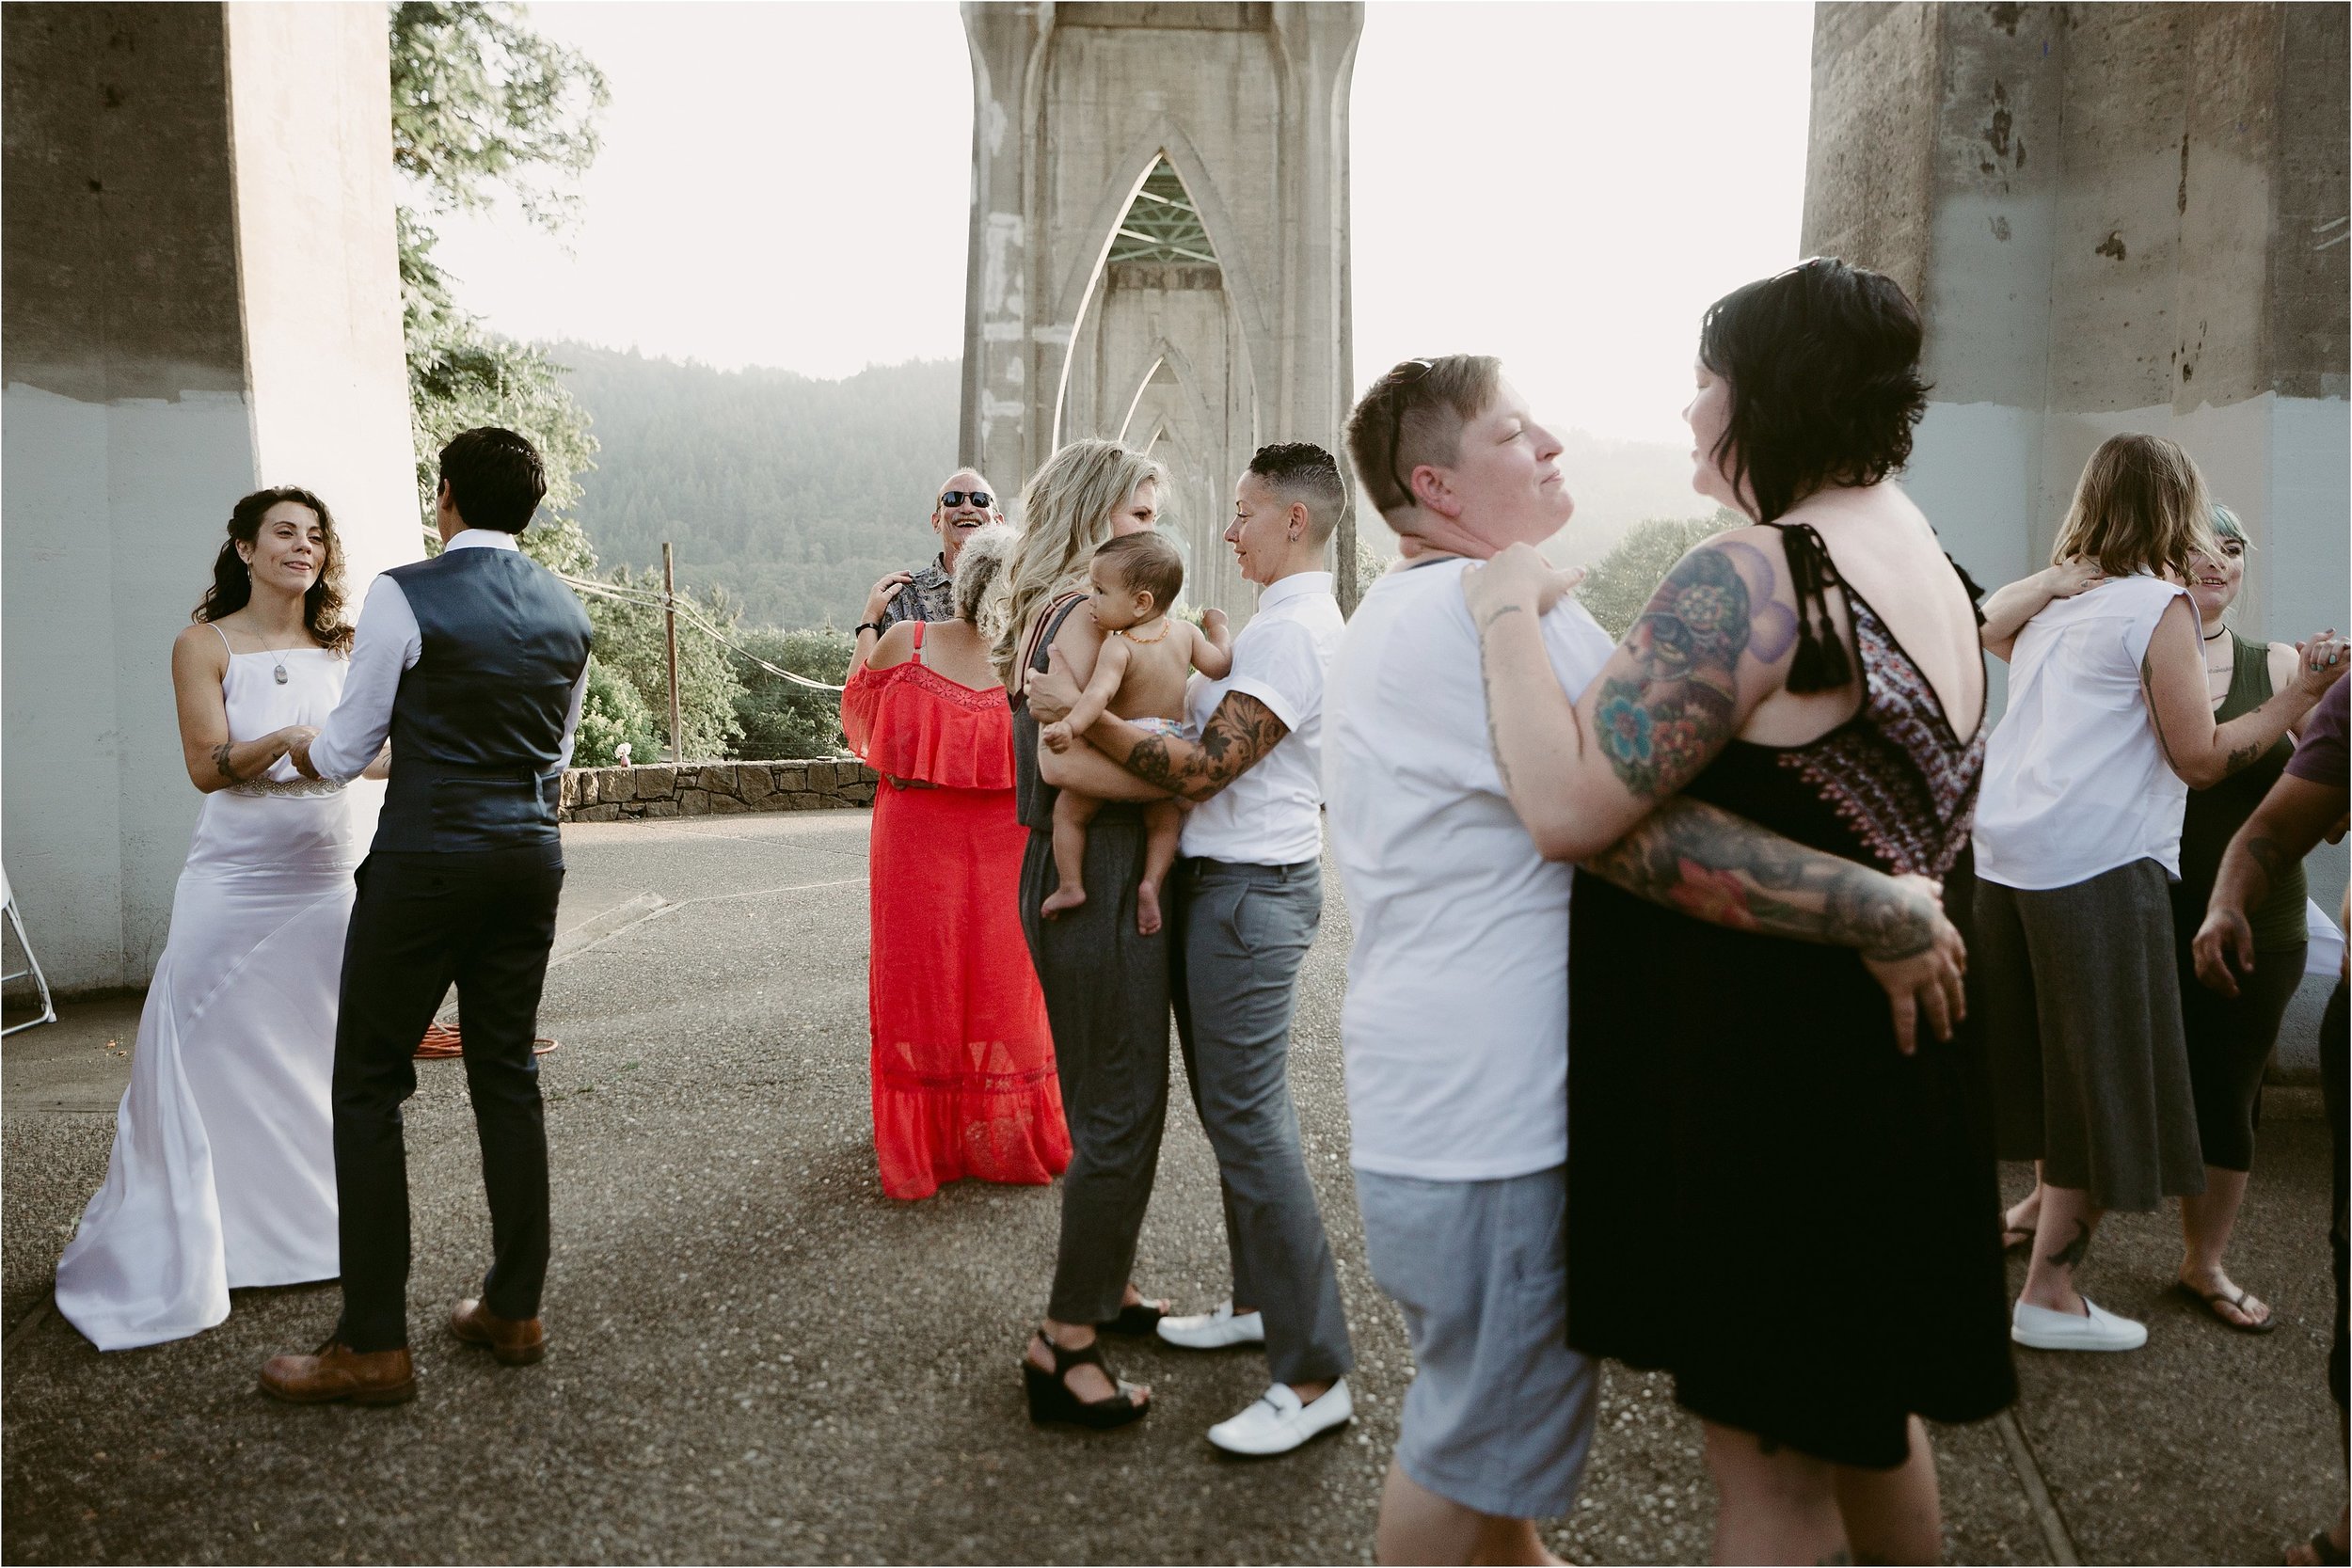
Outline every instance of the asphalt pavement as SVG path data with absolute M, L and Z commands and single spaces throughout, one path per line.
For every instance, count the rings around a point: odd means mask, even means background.
M 1348 932 L 1336 878 L 1302 982 L 1293 1086 L 1359 1357 L 1354 1426 L 1279 1461 L 1221 1461 L 1202 1434 L 1261 1391 L 1263 1360 L 1111 1341 L 1114 1363 L 1158 1396 L 1140 1427 L 1098 1437 L 1029 1427 L 1016 1363 L 1043 1304 L 1056 1237 L 1055 1192 L 962 1183 L 912 1206 L 882 1197 L 872 1160 L 866 1061 L 866 816 L 847 811 L 567 827 L 570 876 L 541 1026 L 564 1043 L 543 1061 L 556 1193 L 547 1362 L 507 1370 L 446 1337 L 441 1318 L 486 1262 L 487 1222 L 460 1067 L 423 1063 L 406 1124 L 417 1229 L 410 1307 L 421 1387 L 415 1403 L 386 1410 L 278 1406 L 254 1387 L 262 1358 L 324 1338 L 338 1307 L 332 1285 L 236 1292 L 230 1321 L 193 1340 L 102 1356 L 45 1307 L 56 1257 L 103 1173 L 136 1025 L 135 997 L 69 1004 L 64 1022 L 8 1039 L 1 1176 L 0 1561 L 1364 1561 L 1409 1363 L 1399 1316 L 1368 1277 L 1349 1171 L 1337 1025 Z M 2240 1280 L 2280 1307 L 2282 1327 L 2265 1338 L 2231 1334 L 2165 1290 L 2178 1258 L 2175 1221 L 2162 1214 L 2111 1220 L 2085 1276 L 2102 1305 L 2150 1321 L 2150 1347 L 2130 1356 L 2020 1354 L 2025 1395 L 2014 1420 L 1937 1432 L 1949 1558 L 1965 1561 L 2272 1562 L 2344 1497 L 2344 1472 L 2323 1374 L 2328 1318 L 2326 1130 L 2292 1094 L 2272 1108 L 2234 1259 Z M 1610 1369 L 1593 1465 L 1575 1511 L 1549 1527 L 1555 1549 L 1576 1561 L 1704 1561 L 1712 1516 L 1695 1429 L 1662 1379 Z M 1168 1141 L 1136 1268 L 1145 1291 L 1202 1309 L 1227 1293 L 1216 1173 L 1177 1071 Z M 1867 1237 L 1848 1278 L 1756 1280 L 1835 1313 L 1871 1311 Z M 1839 1224 L 1835 1192 L 1788 1195 L 1792 1227 Z

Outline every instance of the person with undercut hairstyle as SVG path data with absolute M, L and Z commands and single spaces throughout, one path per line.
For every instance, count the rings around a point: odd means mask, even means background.
M 1829 931 L 1773 931 L 1763 906 L 1698 881 L 1677 911 L 1580 879 L 1569 951 L 1568 1341 L 1586 1354 L 1673 1373 L 1677 1402 L 1701 1418 L 1718 1498 L 1715 1558 L 1734 1562 L 1936 1561 L 1942 1549 L 1936 1472 L 1924 1421 L 1980 1420 L 2012 1401 L 1985 1058 L 1966 1014 L 1958 921 L 1836 921 Z M 1508 550 L 1471 577 L 1501 769 L 1514 805 L 1548 855 L 1586 864 L 1678 799 L 1739 814 L 1845 870 L 1896 879 L 1934 905 L 1970 879 L 1969 836 L 1984 759 L 1985 674 L 1971 586 L 1897 482 L 1924 406 L 1920 317 L 1894 280 L 1834 258 L 1816 258 L 1725 294 L 1701 319 L 1689 405 L 1693 489 L 1748 520 L 1698 544 L 1672 568 L 1594 680 L 1581 691 L 1554 679 L 1530 630 L 1551 574 L 1533 550 Z M 1788 1223 L 1798 1196 L 1836 1207 L 1832 1230 Z M 1836 1275 L 1857 1289 L 1826 1301 L 1808 1287 Z
M 1303 1160 L 1287 1070 L 1298 971 L 1320 924 L 1322 704 L 1326 672 L 1343 625 L 1325 555 L 1347 499 L 1333 455 L 1311 443 L 1262 447 L 1235 484 L 1233 515 L 1224 534 L 1244 578 L 1261 588 L 1255 614 L 1232 644 L 1230 673 L 1191 681 L 1182 736 L 1111 716 L 1091 722 L 1085 739 L 1136 777 L 1191 801 L 1170 888 L 1171 992 L 1192 1098 L 1219 1163 L 1233 1293 L 1211 1312 L 1161 1318 L 1156 1330 L 1163 1342 L 1198 1351 L 1263 1344 L 1273 1380 L 1263 1396 L 1208 1433 L 1219 1449 L 1257 1457 L 1288 1451 L 1352 1418 L 1351 1350 L 1330 1251 Z M 1032 682 L 1030 703 L 1042 718 L 1076 703 L 1075 686 L 1057 672 Z
M 1380 1509 L 1375 1551 L 1387 1562 L 1552 1561 L 1535 1524 L 1570 1507 L 1591 1441 L 1596 1354 L 1624 1352 L 1585 1338 L 1588 1303 L 1672 1335 L 1767 1303 L 1762 1267 L 1733 1281 L 1709 1276 L 1720 1222 L 1687 1198 L 1681 1166 L 1700 1164 L 1708 1147 L 1670 1102 L 1584 1094 L 1588 1063 L 1616 1078 L 1685 1047 L 1673 1012 L 1686 1003 L 1751 1009 L 1702 1045 L 1749 1049 L 1741 1093 L 1795 1072 L 1810 986 L 1751 979 L 1717 956 L 1709 939 L 1772 937 L 1775 962 L 1860 946 L 1885 956 L 1871 974 L 1887 997 L 1854 1014 L 1890 1059 L 1923 1003 L 1933 1018 L 1961 986 L 1959 936 L 1928 883 L 1809 846 L 1726 808 L 1665 790 L 1603 829 L 1581 817 L 1618 786 L 1581 777 L 1571 725 L 1580 695 L 1622 658 L 1534 549 L 1570 519 L 1561 445 L 1485 356 L 1406 360 L 1377 381 L 1351 416 L 1347 438 L 1359 481 L 1409 554 L 1365 594 L 1333 657 L 1325 769 L 1333 843 L 1356 931 L 1342 1027 L 1358 1193 L 1374 1278 L 1403 1308 L 1416 1365 Z M 1724 1561 L 1817 1560 L 1844 1545 L 1823 1463 L 1749 1436 L 1746 1451 L 1784 1467 L 1806 1508 L 1802 1535 L 1757 1528 L 1775 1478 L 1748 1469 L 1727 1485 L 1717 1553 Z M 1979 1255 L 1993 1269 L 1979 1303 L 1996 1355 L 2004 1354 L 1989 1151 L 1982 1162 Z M 1852 1543 L 1894 1561 L 1935 1554 L 1932 1501 L 1924 1517 Z M 1650 1011 L 1587 1003 L 1585 969 L 1612 942 L 1620 999 L 1639 989 Z M 1788 1205 L 1786 1182 L 1714 1180 L 1709 1195 Z M 1746 607 L 1720 581 L 1705 626 L 1724 635 Z M 1806 1349 L 1762 1371 L 1793 1377 L 1834 1365 Z M 1619 1262 L 1585 1245 L 1630 1232 L 1645 1256 Z M 1526 759 L 1529 720 L 1568 742 Z M 1774 1223 L 1758 1241 L 1786 1243 L 1788 1227 Z M 1788 653 L 1790 613 L 1772 645 Z

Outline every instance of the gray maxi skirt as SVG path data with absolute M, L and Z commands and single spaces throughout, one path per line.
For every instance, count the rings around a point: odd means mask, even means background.
M 1993 1068 L 1998 1151 L 2003 1159 L 2042 1161 L 2046 1184 L 2083 1191 L 2100 1208 L 2132 1212 L 2154 1211 L 2165 1197 L 2202 1194 L 2205 1180 L 2184 1027 L 2167 873 L 2155 861 L 2142 859 L 2068 887 L 2026 891 L 1978 879 L 1973 969 Z

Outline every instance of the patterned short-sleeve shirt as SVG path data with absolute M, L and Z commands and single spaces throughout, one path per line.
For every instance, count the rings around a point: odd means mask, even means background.
M 954 619 L 953 580 L 944 564 L 944 555 L 914 573 L 910 581 L 893 597 L 882 617 L 883 630 L 901 621 L 941 622 Z

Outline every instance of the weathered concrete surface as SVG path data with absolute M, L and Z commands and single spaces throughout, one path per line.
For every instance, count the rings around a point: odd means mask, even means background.
M 1123 441 L 1158 456 L 1171 470 L 1166 526 L 1191 563 L 1187 596 L 1245 620 L 1255 603 L 1219 543 L 1234 479 L 1262 442 L 1312 440 L 1336 452 L 1355 391 L 1348 293 L 1347 97 L 1363 8 L 1359 4 L 969 4 L 962 8 L 973 60 L 975 111 L 961 430 L 961 454 L 1014 493 L 1060 443 L 1085 436 Z M 1113 237 L 1148 174 L 1164 155 L 1200 210 L 1216 265 L 1105 267 Z M 1334 559 L 1353 562 L 1353 514 L 1341 523 Z M 1352 574 L 1342 575 L 1343 605 L 1353 608 Z
M 2345 191 L 2351 131 L 2346 5 L 1819 5 L 1803 246 L 1888 271 L 1922 307 L 1931 401 L 1905 482 L 1960 559 L 1989 586 L 2045 564 L 2083 464 L 2101 440 L 2124 430 L 2167 435 L 2185 445 L 2256 542 L 2234 622 L 2245 635 L 2293 640 L 2344 622 L 2352 489 L 2352 255 Z
M 331 1287 L 239 1292 L 230 1322 L 190 1342 L 103 1357 L 50 1316 L 7 1345 L 0 1554 L 8 1560 L 1363 1561 L 1408 1365 L 1399 1319 L 1367 1278 L 1349 1172 L 1336 1032 L 1347 926 L 1335 891 L 1304 976 L 1294 1085 L 1359 1354 L 1359 1420 L 1345 1434 L 1263 1466 L 1217 1462 L 1201 1433 L 1259 1391 L 1262 1361 L 1116 1346 L 1115 1364 L 1155 1386 L 1160 1406 L 1141 1429 L 1096 1440 L 1028 1428 L 1014 1364 L 1050 1272 L 1057 1208 L 1052 1191 L 959 1185 L 918 1206 L 883 1200 L 873 1174 L 865 1065 L 865 814 L 842 812 L 567 828 L 566 934 L 622 928 L 553 970 L 544 1022 L 564 1045 L 545 1061 L 558 1205 L 548 1363 L 501 1370 L 437 1333 L 433 1316 L 480 1268 L 487 1227 L 458 1069 L 426 1064 L 408 1122 L 418 1229 L 412 1304 L 424 1390 L 416 1404 L 387 1412 L 274 1407 L 251 1387 L 259 1358 L 323 1335 L 335 1308 Z M 2341 1491 L 2320 1380 L 2325 1199 L 2317 1124 L 2273 1119 L 2241 1250 L 2243 1276 L 2296 1319 L 2267 1340 L 2235 1338 L 2155 1304 L 2155 1340 L 2141 1355 L 2026 1367 L 2026 1424 L 2086 1560 L 2265 1561 Z M 1712 1514 L 1693 1429 L 1660 1380 L 1613 1373 L 1585 1496 L 1551 1539 L 1578 1561 L 1702 1561 Z M 7 1042 L 6 1322 L 21 1324 L 105 1161 L 110 1118 L 28 1107 L 27 1046 L 51 1053 L 44 1091 L 109 1102 L 128 1061 L 67 1038 L 76 1022 Z M 1138 1278 L 1194 1306 L 1223 1294 L 1226 1265 L 1212 1164 L 1180 1081 Z M 2050 1560 L 1994 1427 L 1938 1434 L 1952 1560 Z M 2095 1264 L 2104 1300 L 2136 1310 L 2169 1260 L 2131 1251 L 2162 1225 L 2120 1221 Z M 1836 1194 L 1790 1194 L 1790 1224 L 1835 1223 Z M 1825 1282 L 1757 1280 L 1756 1289 L 1820 1291 Z M 641 919 L 631 902 L 650 894 L 676 907 Z
M 160 950 L 198 800 L 185 785 L 168 679 L 168 642 L 202 594 L 233 500 L 262 484 L 301 483 L 320 492 L 338 515 L 353 613 L 374 572 L 421 554 L 413 488 L 394 239 L 386 29 L 377 9 L 242 3 L 0 6 L 7 150 L 0 197 L 7 309 L 0 320 L 0 537 L 8 752 L 4 823 L 11 880 L 53 984 L 66 990 L 144 983 Z
M 2343 4 L 1902 4 L 1818 5 L 1803 246 L 1889 272 L 1922 308 L 1931 400 L 1903 483 L 1970 572 L 1990 588 L 2045 565 L 2083 466 L 2100 442 L 2126 430 L 2164 435 L 2183 443 L 2255 542 L 2232 625 L 2248 638 L 2292 641 L 2352 623 L 2352 216 L 2345 193 L 2352 145 L 2352 8 Z M 2332 913 L 2346 883 L 2346 849 L 2325 846 L 2308 863 L 2315 898 Z M 1992 662 L 1991 716 L 2005 708 L 2007 665 Z M 2316 1062 L 2291 1037 L 2281 1054 L 2306 1077 Z M 2316 1011 L 2324 985 L 2298 999 L 2298 1014 Z

